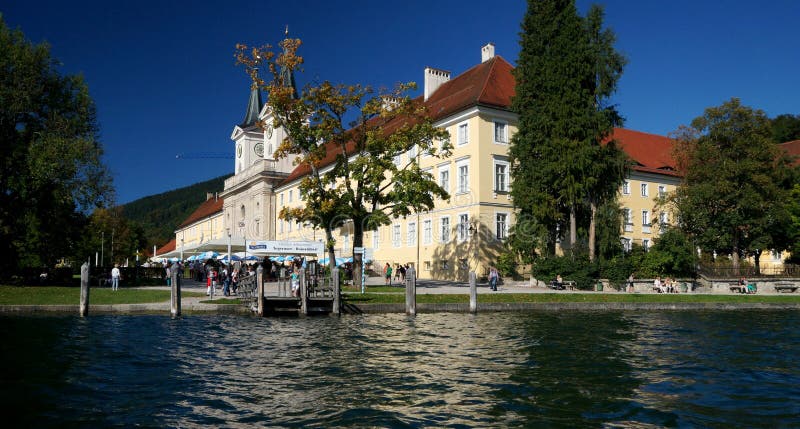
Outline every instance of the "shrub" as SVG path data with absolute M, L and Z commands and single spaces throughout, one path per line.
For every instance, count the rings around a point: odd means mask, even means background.
M 514 278 L 518 277 L 516 255 L 512 252 L 507 250 L 498 255 L 496 267 L 502 277 Z
M 597 264 L 589 262 L 588 256 L 582 255 L 575 255 L 573 256 L 564 256 L 544 257 L 536 259 L 532 266 L 532 275 L 537 279 L 548 282 L 560 274 L 563 280 L 571 280 L 575 281 L 579 289 L 591 289 L 595 281 L 598 277 L 599 272 Z

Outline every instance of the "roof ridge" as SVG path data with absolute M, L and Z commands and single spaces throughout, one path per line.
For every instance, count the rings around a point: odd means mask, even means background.
M 489 69 L 483 81 L 481 89 L 479 92 L 477 99 L 478 103 L 482 99 L 487 89 L 488 83 L 493 72 L 497 62 L 496 60 L 497 56 L 496 56 L 486 61 L 490 61 Z

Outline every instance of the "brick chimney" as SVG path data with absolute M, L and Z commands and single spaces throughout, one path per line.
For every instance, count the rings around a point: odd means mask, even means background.
M 482 63 L 494 58 L 495 54 L 495 48 L 494 44 L 490 42 L 486 45 L 482 47 L 481 52 L 481 58 Z
M 450 80 L 450 72 L 448 71 L 426 67 L 424 73 L 424 100 L 427 101 L 430 96 L 436 91 L 440 85 Z

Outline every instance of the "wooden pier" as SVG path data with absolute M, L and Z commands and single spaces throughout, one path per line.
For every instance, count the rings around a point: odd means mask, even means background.
M 259 266 L 257 273 L 242 279 L 239 286 L 239 297 L 243 304 L 260 316 L 316 315 L 340 314 L 340 291 L 338 278 L 339 270 L 334 268 L 331 278 L 323 278 L 317 275 L 317 270 L 301 270 L 297 279 L 293 279 L 286 272 L 282 272 L 276 281 L 266 281 Z M 296 291 L 291 290 L 294 281 Z

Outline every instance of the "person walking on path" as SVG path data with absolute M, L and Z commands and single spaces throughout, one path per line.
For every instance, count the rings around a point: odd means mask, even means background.
M 228 267 L 224 265 L 221 275 L 223 283 L 223 295 L 227 297 L 228 296 L 230 295 L 230 275 L 228 271 Z
M 392 267 L 391 267 L 389 263 L 387 262 L 385 266 L 383 271 L 385 278 L 385 284 L 391 286 Z
M 119 271 L 118 265 L 115 265 L 113 269 L 111 270 L 112 286 L 112 290 L 116 291 L 117 290 L 118 290 L 120 278 L 121 278 L 120 269 Z
M 497 291 L 497 283 L 499 278 L 499 274 L 497 270 L 494 266 L 490 266 L 488 278 L 490 286 L 491 291 Z

